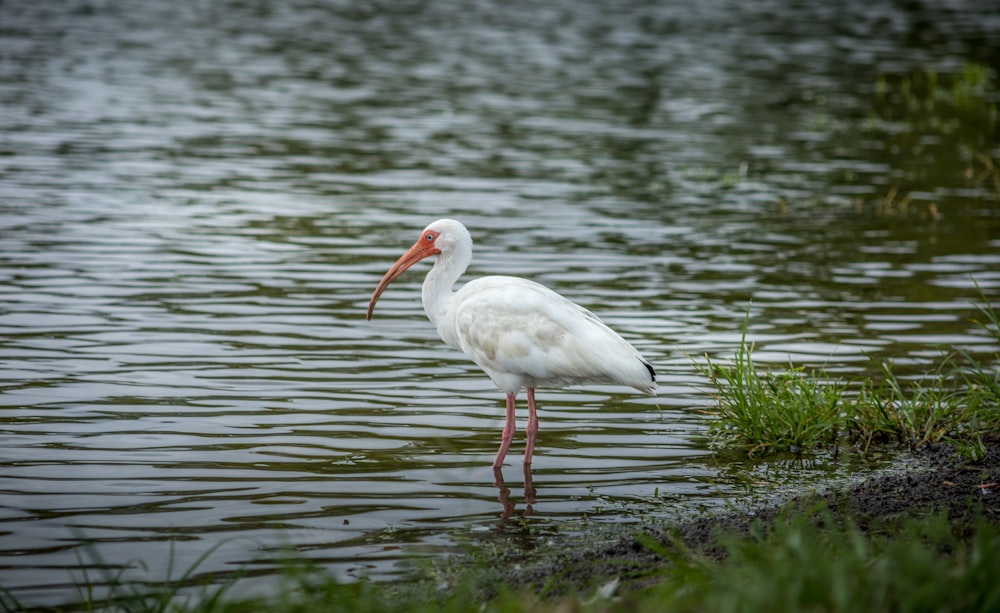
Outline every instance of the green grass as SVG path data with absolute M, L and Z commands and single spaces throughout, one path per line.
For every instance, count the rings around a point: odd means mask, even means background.
M 723 363 L 708 358 L 699 368 L 713 386 L 718 406 L 707 411 L 715 417 L 709 428 L 717 447 L 743 449 L 750 455 L 772 451 L 800 451 L 824 447 L 837 447 L 849 442 L 866 454 L 877 444 L 895 443 L 914 448 L 933 443 L 949 443 L 972 460 L 981 459 L 985 448 L 981 437 L 1000 434 L 1000 375 L 995 365 L 984 365 L 963 349 L 946 356 L 937 367 L 916 380 L 902 381 L 897 377 L 890 362 L 878 363 L 879 377 L 850 382 L 816 371 L 809 372 L 793 367 L 781 372 L 759 371 L 752 359 L 753 347 L 745 340 L 750 317 L 748 308 L 740 344 L 732 361 Z M 1000 318 L 988 302 L 978 308 L 985 319 L 977 322 L 1000 343 Z M 994 354 L 993 361 L 1000 361 L 1000 354 Z
M 956 432 L 959 425 L 965 422 L 970 412 L 970 408 L 962 389 L 956 389 L 954 382 L 940 370 L 908 385 L 898 379 L 892 369 L 891 363 L 883 362 L 879 364 L 882 373 L 881 380 L 866 379 L 863 383 L 862 390 L 848 415 L 853 431 L 862 436 L 869 444 L 875 434 L 881 434 L 913 447 L 942 441 L 951 433 Z
M 616 577 L 589 591 L 548 599 L 529 591 L 514 591 L 495 584 L 484 588 L 480 581 L 482 568 L 459 574 L 460 580 L 446 588 L 431 584 L 409 589 L 368 582 L 343 583 L 305 562 L 288 564 L 280 587 L 269 597 L 241 597 L 236 584 L 229 584 L 201 601 L 179 599 L 175 588 L 147 586 L 144 596 L 135 588 L 128 588 L 129 598 L 96 600 L 67 610 L 134 612 L 247 613 L 310 613 L 318 611 L 370 613 L 476 612 L 597 613 L 679 611 L 823 611 L 832 613 L 862 611 L 1000 611 L 1000 582 L 996 581 L 996 569 L 1000 567 L 1000 529 L 979 516 L 956 524 L 943 515 L 879 522 L 862 529 L 849 518 L 834 515 L 827 507 L 792 509 L 772 523 L 756 525 L 749 534 L 719 534 L 719 547 L 709 553 L 689 550 L 680 539 L 646 540 L 643 544 L 666 560 L 641 577 L 643 588 L 625 589 Z M 8 611 L 21 610 L 1 600 Z
M 970 389 L 974 390 L 974 401 L 986 406 L 988 410 L 994 413 L 1000 410 L 1000 368 L 985 366 L 979 363 L 963 350 L 959 350 L 960 354 L 972 367 L 962 373 L 964 378 Z M 978 309 L 985 319 L 976 321 L 985 331 L 987 331 L 996 343 L 1000 344 L 1000 317 L 990 304 L 988 303 L 982 305 L 978 305 Z M 1000 354 L 994 357 L 1000 358 Z
M 709 426 L 718 443 L 740 446 L 751 455 L 762 451 L 799 450 L 813 447 L 822 442 L 835 439 L 841 421 L 840 417 L 844 391 L 844 383 L 809 376 L 800 369 L 792 368 L 781 373 L 759 372 L 752 360 L 752 346 L 747 346 L 746 337 L 749 320 L 749 308 L 744 323 L 740 345 L 731 364 L 720 364 L 706 357 L 706 364 L 699 368 L 714 386 L 718 407 L 710 412 L 718 418 Z
M 835 518 L 822 508 L 815 513 L 797 512 L 778 521 L 768 530 L 759 529 L 749 538 L 725 538 L 725 557 L 721 561 L 691 552 L 670 566 L 663 581 L 648 590 L 629 598 L 619 610 L 650 611 L 658 610 L 687 611 L 989 611 L 1000 610 L 1000 584 L 994 577 L 1000 565 L 1000 535 L 996 527 L 980 519 L 966 526 L 954 526 L 943 516 L 907 520 L 872 532 L 863 531 L 847 519 Z

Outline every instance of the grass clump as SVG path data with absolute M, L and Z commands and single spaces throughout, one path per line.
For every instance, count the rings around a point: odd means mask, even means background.
M 972 367 L 962 374 L 967 384 L 975 393 L 975 400 L 986 407 L 988 411 L 993 415 L 1000 411 L 1000 368 L 984 366 L 978 362 L 965 350 L 960 350 L 959 353 Z M 994 341 L 1000 344 L 1000 317 L 988 302 L 977 307 L 985 319 L 975 321 L 992 337 Z M 1000 354 L 994 357 L 1000 358 Z
M 952 374 L 961 371 L 953 366 L 953 358 L 948 358 L 938 369 L 923 379 L 905 384 L 894 374 L 890 363 L 884 362 L 879 365 L 882 372 L 882 380 L 865 379 L 857 399 L 850 406 L 850 411 L 846 416 L 850 431 L 866 452 L 874 441 L 895 441 L 914 448 L 930 443 L 947 442 L 974 455 L 972 451 L 984 430 L 989 430 L 988 425 L 980 419 L 982 406 L 978 401 L 976 392 Z
M 720 364 L 708 358 L 706 364 L 700 368 L 714 386 L 719 404 L 715 413 L 719 418 L 710 426 L 717 439 L 736 443 L 752 455 L 763 450 L 789 450 L 794 452 L 813 447 L 822 441 L 835 438 L 839 424 L 844 384 L 838 381 L 828 381 L 809 377 L 800 369 L 791 368 L 785 372 L 760 374 L 753 363 L 751 346 L 747 345 L 746 339 L 749 317 L 748 310 L 739 347 L 732 364 Z
M 825 445 L 836 449 L 846 440 L 867 454 L 875 443 L 897 443 L 913 448 L 935 443 L 949 443 L 971 460 L 980 460 L 985 452 L 983 437 L 1000 434 L 1000 374 L 995 367 L 985 365 L 962 349 L 946 357 L 938 367 L 917 380 L 901 381 L 894 372 L 891 362 L 878 363 L 880 378 L 850 382 L 816 371 L 808 373 L 792 367 L 782 372 L 759 371 L 752 360 L 752 346 L 745 341 L 750 316 L 748 310 L 739 347 L 732 362 L 722 363 L 707 359 L 699 368 L 713 386 L 718 406 L 710 412 L 718 418 L 709 426 L 717 446 L 741 448 L 751 456 L 759 452 L 787 451 L 798 452 Z M 979 308 L 985 319 L 978 323 L 1000 343 L 1000 317 L 988 302 Z

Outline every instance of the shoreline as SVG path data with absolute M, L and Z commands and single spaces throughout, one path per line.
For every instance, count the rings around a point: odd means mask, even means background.
M 1000 440 L 988 440 L 986 444 L 986 456 L 978 462 L 969 461 L 948 445 L 940 444 L 911 451 L 902 456 L 902 467 L 876 472 L 845 484 L 838 484 L 800 495 L 771 497 L 761 500 L 736 501 L 732 506 L 694 518 L 687 516 L 679 520 L 647 519 L 639 524 L 617 527 L 581 540 L 592 541 L 588 546 L 575 543 L 539 555 L 536 559 L 503 572 L 499 581 L 509 588 L 555 596 L 587 593 L 613 582 L 637 588 L 647 583 L 650 572 L 670 563 L 661 552 L 684 550 L 714 559 L 724 557 L 719 538 L 746 538 L 755 530 L 767 530 L 790 511 L 826 507 L 834 517 L 849 518 L 865 533 L 887 522 L 944 513 L 954 523 L 961 524 L 979 516 L 1000 525 Z

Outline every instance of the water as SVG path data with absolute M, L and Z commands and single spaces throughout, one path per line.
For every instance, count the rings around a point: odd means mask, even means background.
M 877 99 L 879 75 L 892 84 L 929 66 L 948 74 L 970 62 L 998 66 L 1000 12 L 969 1 L 928 9 L 867 2 L 833 8 L 775 3 L 509 2 L 145 2 L 0 2 L 0 373 L 0 583 L 28 604 L 70 600 L 83 568 L 127 567 L 124 577 L 157 581 L 208 554 L 198 572 L 220 577 L 248 565 L 266 577 L 277 549 L 288 545 L 342 577 L 393 578 L 411 558 L 447 554 L 465 534 L 513 529 L 506 517 L 528 517 L 537 534 L 557 533 L 577 520 L 632 521 L 637 513 L 669 515 L 679 505 L 718 505 L 749 486 L 705 447 L 704 387 L 688 355 L 732 356 L 749 299 L 758 361 L 817 365 L 850 376 L 868 372 L 872 355 L 918 372 L 940 359 L 942 343 L 985 354 L 993 348 L 972 319 L 980 291 L 1000 303 L 1000 218 L 996 193 L 974 153 L 998 156 L 996 128 L 978 124 L 988 103 L 938 111 L 958 126 L 940 130 L 898 101 Z M 539 392 L 542 428 L 529 485 L 521 469 L 519 435 L 499 485 L 489 467 L 502 427 L 503 397 L 473 365 L 438 341 L 418 302 L 424 265 L 392 285 L 369 323 L 363 313 L 377 280 L 427 223 L 443 215 L 463 219 L 477 242 L 470 275 L 514 274 L 539 280 L 598 313 L 649 357 L 660 374 L 661 392 L 653 399 L 602 386 Z M 752 481 L 851 473 L 857 466 L 763 465 Z

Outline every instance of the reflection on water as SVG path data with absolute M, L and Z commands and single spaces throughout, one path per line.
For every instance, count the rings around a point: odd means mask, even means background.
M 517 509 L 517 503 L 511 499 L 511 490 L 506 486 L 502 469 L 494 468 L 495 484 L 499 492 L 498 499 L 502 506 L 501 519 L 509 519 Z M 521 516 L 528 517 L 533 513 L 533 506 L 536 501 L 537 490 L 534 486 L 532 472 L 530 465 L 522 464 L 523 485 L 523 495 L 524 509 Z
M 524 517 L 549 531 L 583 516 L 624 522 L 629 504 L 668 514 L 676 504 L 650 504 L 651 498 L 713 506 L 747 489 L 705 448 L 702 406 L 709 401 L 687 355 L 732 355 L 748 299 L 759 362 L 803 363 L 855 375 L 869 369 L 869 356 L 892 357 L 916 372 L 939 357 L 942 343 L 984 352 L 988 340 L 971 320 L 979 287 L 996 302 L 1000 281 L 997 199 L 989 183 L 967 179 L 973 149 L 997 156 L 996 129 L 948 134 L 873 102 L 878 75 L 999 63 L 996 11 L 955 1 L 939 13 L 874 3 L 797 7 L 774 3 L 555 2 L 542 6 L 479 1 L 394 4 L 377 9 L 336 2 L 131 4 L 66 1 L 5 4 L 0 39 L 0 327 L 3 331 L 0 431 L 0 579 L 28 603 L 67 599 L 85 539 L 110 563 L 132 565 L 125 577 L 159 579 L 217 546 L 201 571 L 221 576 L 251 562 L 264 575 L 273 568 L 266 555 L 287 544 L 343 576 L 393 577 L 402 559 L 449 550 L 454 530 L 502 530 L 503 517 Z M 418 228 L 441 216 L 460 218 L 473 232 L 477 249 L 469 275 L 516 274 L 542 282 L 598 313 L 655 363 L 662 385 L 656 399 L 604 387 L 539 391 L 541 428 L 533 473 L 521 470 L 519 433 L 502 474 L 489 468 L 502 429 L 503 397 L 467 359 L 441 345 L 419 307 L 420 268 L 399 280 L 379 304 L 380 318 L 365 323 L 364 308 L 377 280 Z M 801 477 L 848 473 L 858 466 L 801 467 Z

